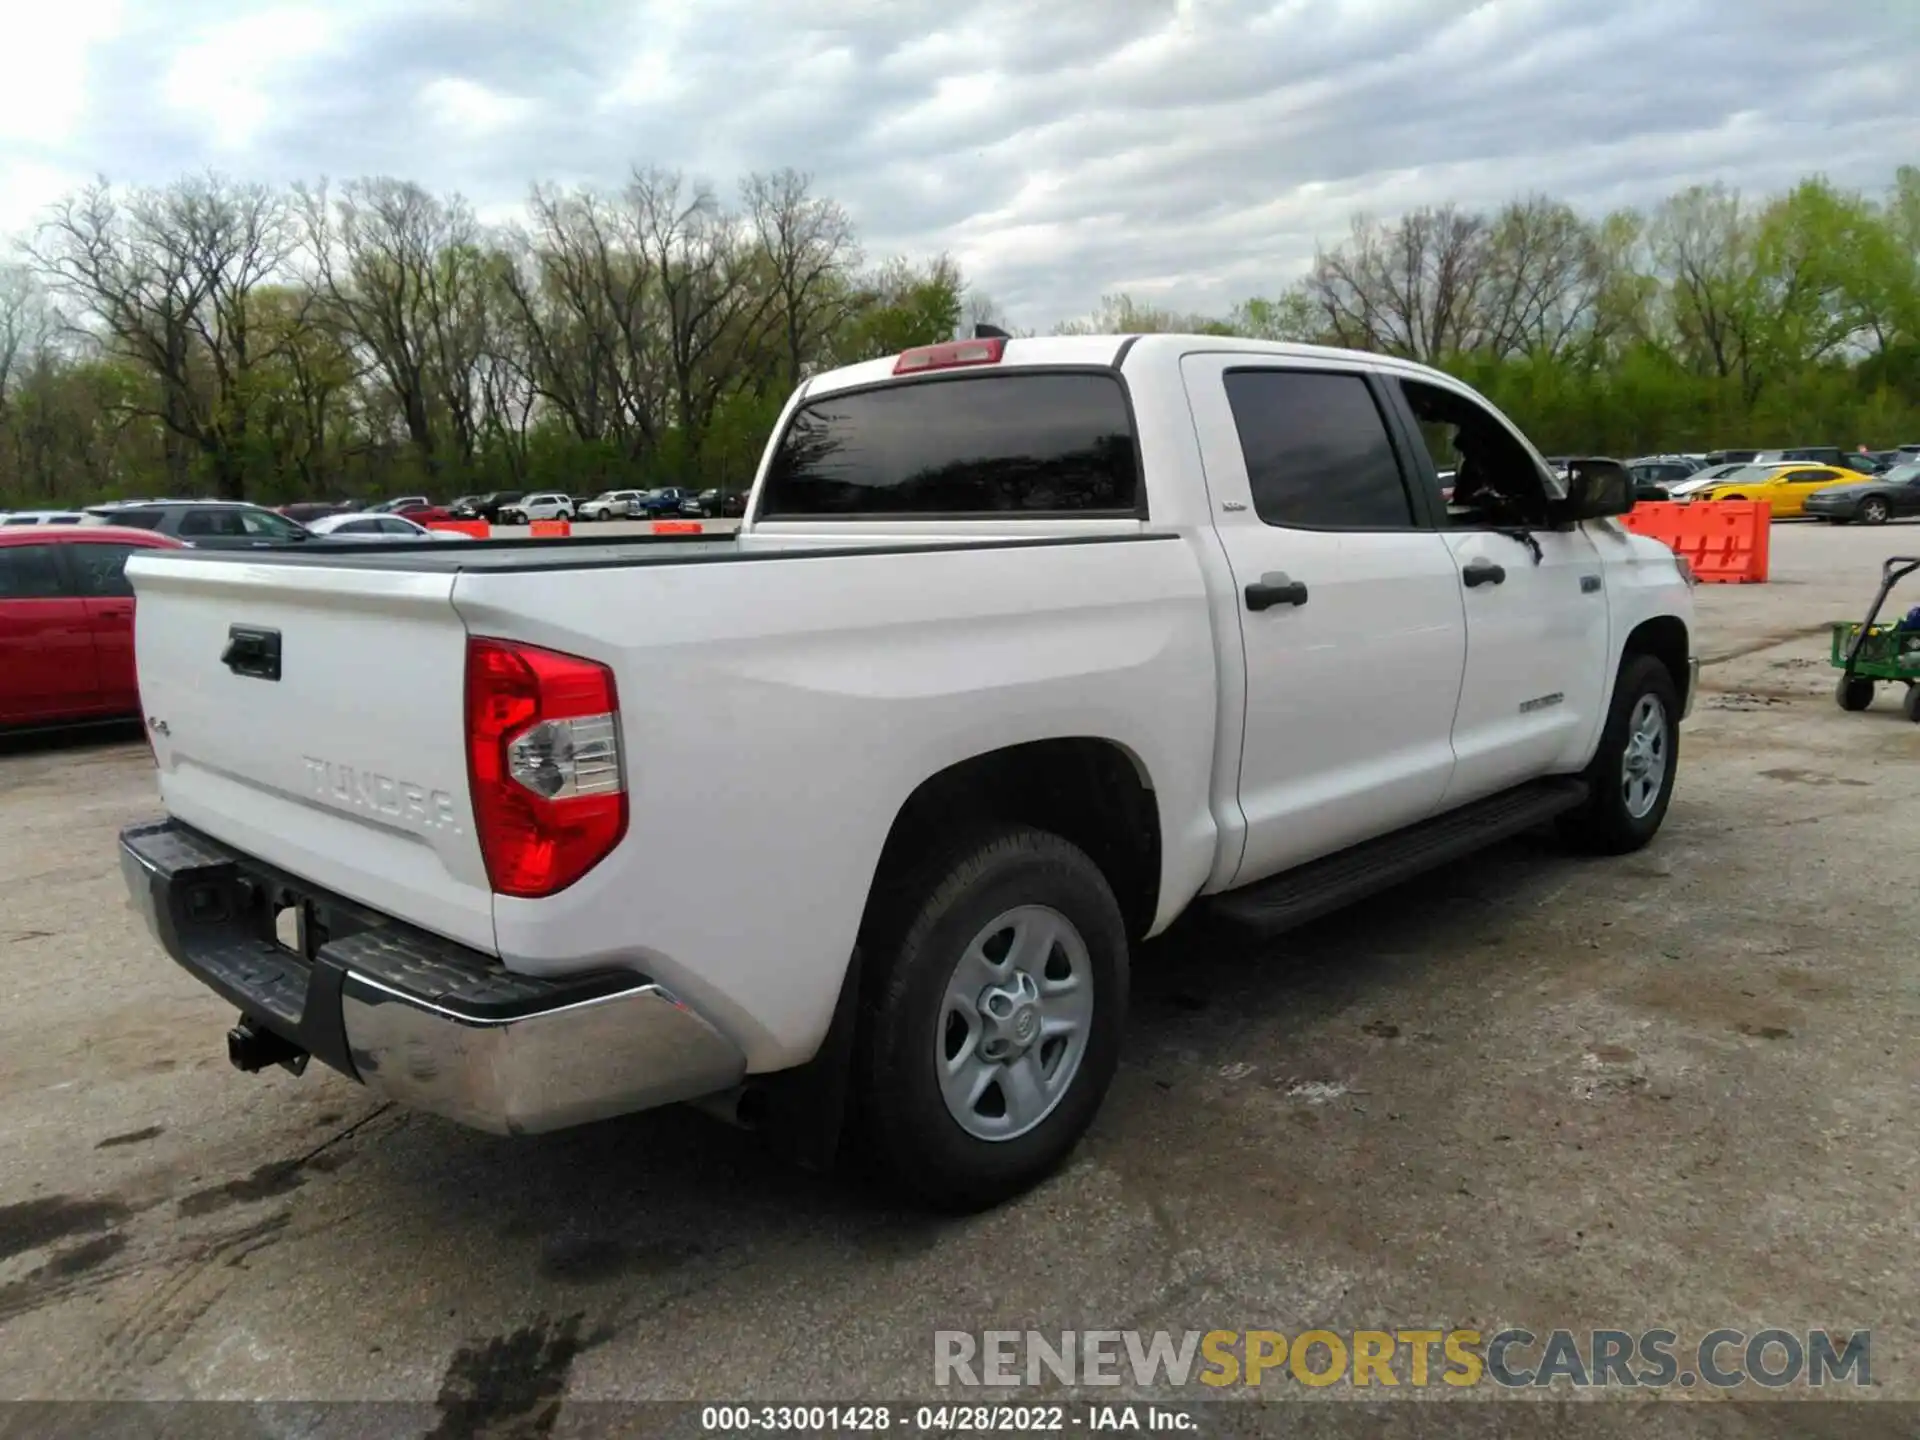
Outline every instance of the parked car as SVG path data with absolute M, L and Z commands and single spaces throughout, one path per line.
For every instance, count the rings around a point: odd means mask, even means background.
M 306 525 L 326 516 L 357 512 L 359 507 L 352 501 L 333 502 L 296 502 L 278 507 L 278 513 L 301 524 Z
M 1807 497 L 1804 508 L 1806 514 L 1837 523 L 1857 522 L 1870 525 L 1882 524 L 1894 517 L 1920 514 L 1920 457 L 1868 479 L 1828 486 Z
M 1758 452 L 1754 458 L 1755 464 L 1794 462 L 1802 462 L 1849 468 L 1850 454 L 1836 446 L 1804 446 Z
M 432 504 L 430 498 L 424 495 L 406 495 L 363 506 L 362 513 L 400 513 L 411 510 L 425 508 Z
M 1690 503 L 1721 501 L 1764 500 L 1770 505 L 1773 519 L 1802 515 L 1807 498 L 1825 487 L 1856 482 L 1864 478 L 1859 473 L 1828 466 L 1811 466 L 1798 464 L 1772 465 L 1757 464 L 1744 469 L 1686 497 Z
M 521 501 L 526 493 L 521 491 L 508 490 L 487 493 L 477 497 L 468 497 L 464 503 L 457 501 L 450 509 L 456 519 L 484 519 L 492 523 L 500 523 L 500 510 Z
M 572 519 L 574 512 L 573 500 L 565 494 L 558 492 L 536 492 L 510 503 L 501 505 L 497 512 L 497 523 L 505 525 L 523 525 L 535 520 Z
M 1670 499 L 1683 499 L 1710 487 L 1719 480 L 1730 477 L 1750 467 L 1743 463 L 1732 462 L 1710 466 L 1684 479 L 1665 485 Z
M 397 515 L 423 525 L 433 521 L 444 521 L 456 518 L 450 506 L 430 505 L 412 506 L 384 513 Z
M 1709 452 L 1703 457 L 1705 465 L 1709 467 L 1753 463 L 1760 452 L 1752 449 L 1733 449 Z
M 25 510 L 0 513 L 0 526 L 11 527 L 46 525 L 76 525 L 82 522 L 84 512 L 71 510 Z
M 726 517 L 744 516 L 746 496 L 742 491 L 723 491 L 717 488 L 710 488 L 701 492 L 697 498 L 703 514 Z
M 12 727 L 76 722 L 139 714 L 140 707 L 134 660 L 134 593 L 124 573 L 127 556 L 137 550 L 179 549 L 179 541 L 141 530 L 76 525 L 29 530 L 24 527 L 0 531 L 0 726 Z
M 604 491 L 579 505 L 576 517 L 582 521 L 601 521 L 630 517 L 639 513 L 644 492 L 634 489 Z
M 1670 487 L 1691 478 L 1697 469 L 1690 462 L 1682 460 L 1638 460 L 1628 462 L 1627 468 L 1634 482 L 1636 498 L 1642 500 L 1664 501 L 1670 498 Z
M 651 517 L 676 516 L 682 514 L 684 505 L 692 496 L 691 492 L 681 487 L 661 487 L 644 492 L 642 508 L 644 514 Z
M 390 514 L 347 514 L 320 518 L 310 527 L 315 537 L 379 542 L 466 541 L 473 538 L 461 532 L 431 530 L 410 517 Z
M 1094 1119 L 1120 1059 L 1132 945 L 1202 904 L 1221 919 L 1269 935 L 1550 818 L 1578 845 L 1621 854 L 1653 839 L 1673 790 L 1678 726 L 1695 690 L 1690 579 L 1669 548 L 1607 521 L 1631 508 L 1630 479 L 1615 461 L 1575 461 L 1563 495 L 1514 425 L 1458 380 L 1402 359 L 1216 337 L 1149 335 L 965 340 L 813 376 L 767 450 L 742 541 L 615 539 L 590 550 L 525 543 L 352 555 L 307 551 L 135 561 L 141 674 L 167 817 L 122 832 L 122 865 L 134 901 L 173 959 L 243 1012 L 226 1052 L 241 1070 L 320 1059 L 389 1099 L 499 1132 L 532 1133 L 697 1097 L 817 1160 L 843 1145 L 926 1204 L 975 1208 L 1018 1193 L 1060 1163 Z M 1429 438 L 1466 460 L 1452 511 L 1442 505 Z M 280 906 L 300 907 L 299 953 L 273 940 Z
M 174 537 L 195 548 L 259 548 L 303 543 L 311 539 L 312 532 L 297 522 L 266 507 L 242 502 L 202 500 L 183 500 L 140 505 L 116 505 L 92 507 L 86 512 L 90 521 L 142 529 Z

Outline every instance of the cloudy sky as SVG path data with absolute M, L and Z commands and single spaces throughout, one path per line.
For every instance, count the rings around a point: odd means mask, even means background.
M 952 252 L 1018 324 L 1044 328 L 1118 289 L 1181 308 L 1223 308 L 1244 295 L 1278 290 L 1358 207 L 1388 214 L 1433 200 L 1487 205 L 1535 189 L 1593 208 L 1648 202 L 1686 183 L 1718 179 L 1758 192 L 1821 169 L 1841 183 L 1881 189 L 1900 163 L 1920 163 L 1920 0 L 697 0 L 0 0 L 0 230 L 19 231 L 52 196 L 95 175 L 141 185 L 203 167 L 274 182 L 385 173 L 464 193 L 489 216 L 510 216 L 531 178 L 615 185 L 636 160 L 728 182 L 747 170 L 796 166 L 853 210 L 870 254 Z

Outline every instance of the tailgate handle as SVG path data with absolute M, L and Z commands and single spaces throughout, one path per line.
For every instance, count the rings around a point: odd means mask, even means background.
M 227 645 L 220 659 L 233 674 L 278 682 L 281 677 L 281 636 L 279 630 L 235 624 L 230 626 Z

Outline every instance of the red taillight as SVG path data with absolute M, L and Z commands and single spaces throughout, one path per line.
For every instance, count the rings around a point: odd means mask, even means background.
M 893 373 L 897 375 L 958 367 L 999 363 L 1003 356 L 1005 338 L 993 337 L 950 342 L 907 350 L 899 355 Z
M 478 839 L 494 892 L 530 899 L 553 894 L 577 881 L 610 852 L 626 832 L 627 805 L 618 734 L 618 707 L 613 672 L 596 662 L 540 648 L 499 640 L 472 638 L 467 651 L 466 706 L 470 779 Z

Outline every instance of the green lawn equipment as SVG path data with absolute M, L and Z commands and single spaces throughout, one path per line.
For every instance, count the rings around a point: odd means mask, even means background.
M 1877 625 L 1877 617 L 1889 593 L 1899 581 L 1920 568 L 1920 558 L 1897 556 L 1884 560 L 1881 585 L 1862 622 L 1834 622 L 1832 629 L 1831 663 L 1842 672 L 1835 688 L 1835 699 L 1844 711 L 1863 711 L 1873 702 L 1876 681 L 1902 682 L 1908 687 L 1902 708 L 1908 719 L 1920 724 L 1920 605 L 1895 624 Z

